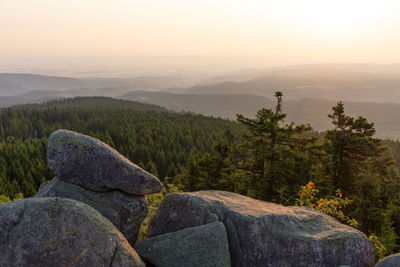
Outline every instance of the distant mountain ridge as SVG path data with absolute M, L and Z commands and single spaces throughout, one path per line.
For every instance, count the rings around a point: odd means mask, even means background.
M 266 96 L 271 96 L 275 91 L 279 90 L 283 92 L 287 99 L 295 99 L 312 97 L 353 101 L 378 102 L 400 102 L 400 76 L 357 72 L 320 72 L 318 73 L 309 73 L 300 75 L 283 73 L 272 73 L 259 77 L 250 80 L 237 82 L 228 81 L 210 85 L 198 85 L 180 91 L 181 93 L 198 94 L 240 94 L 242 93 Z
M 283 92 L 287 101 L 302 98 L 320 98 L 350 101 L 377 102 L 400 102 L 400 64 L 315 64 L 313 65 L 305 65 L 267 68 L 268 69 L 248 69 L 208 78 L 194 85 L 187 77 L 163 76 L 142 76 L 130 78 L 73 78 L 30 74 L 6 73 L 0 74 L 0 96 L 16 96 L 22 93 L 41 90 L 50 91 L 63 91 L 66 97 L 98 95 L 107 96 L 118 96 L 134 90 L 151 91 L 160 91 L 189 94 L 238 94 L 259 95 L 268 97 L 278 90 Z
M 53 76 L 47 76 L 35 74 L 15 73 L 0 73 L 0 96 L 12 96 L 30 91 L 37 90 L 66 91 L 81 90 L 87 94 L 95 92 L 99 89 L 103 94 L 116 95 L 133 90 L 144 90 L 159 89 L 171 87 L 179 87 L 187 85 L 184 80 L 179 77 L 169 76 L 142 76 L 130 78 L 76 78 Z
M 33 74 L 24 74 L 8 73 L 0 74 L 0 96 L 9 96 L 33 90 L 65 90 L 69 88 L 78 88 L 84 84 L 75 79 L 67 77 L 48 76 Z
M 210 85 L 229 81 L 236 82 L 246 81 L 265 76 L 271 74 L 275 74 L 299 76 L 324 72 L 327 73 L 334 73 L 345 72 L 343 73 L 359 72 L 388 75 L 391 76 L 400 74 L 400 64 L 385 64 L 363 63 L 341 63 L 334 64 L 313 64 L 281 66 L 266 68 L 252 68 L 231 72 L 205 79 L 198 85 Z

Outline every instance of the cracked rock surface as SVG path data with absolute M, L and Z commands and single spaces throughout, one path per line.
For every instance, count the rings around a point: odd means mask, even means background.
M 122 266 L 143 267 L 145 266 L 137 254 L 124 237 L 109 220 L 105 218 L 97 211 L 84 203 L 64 198 L 29 198 L 0 205 L 0 266 Z
M 302 207 L 287 207 L 277 204 L 260 201 L 234 193 L 219 191 L 201 191 L 197 192 L 172 194 L 166 196 L 162 202 L 159 209 L 151 221 L 149 227 L 149 237 L 156 237 L 163 234 L 176 232 L 183 229 L 207 224 L 218 221 L 222 222 L 226 227 L 232 266 L 333 266 L 348 265 L 354 267 L 365 267 L 374 266 L 374 255 L 371 243 L 364 234 L 355 229 L 340 223 L 331 217 L 310 208 Z

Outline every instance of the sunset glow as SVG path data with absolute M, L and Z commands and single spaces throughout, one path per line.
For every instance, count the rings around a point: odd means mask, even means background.
M 15 0 L 0 2 L 0 54 L 21 54 L 93 56 L 138 56 L 227 55 L 259 57 L 276 62 L 324 62 L 341 60 L 352 61 L 399 61 L 400 31 L 399 6 L 398 1 L 346 0 L 329 1 L 325 0 L 283 0 L 279 1 L 207 0 L 200 1 L 188 0 L 179 0 L 163 1 L 159 0 L 139 1 L 117 0 L 56 1 L 44 0 Z

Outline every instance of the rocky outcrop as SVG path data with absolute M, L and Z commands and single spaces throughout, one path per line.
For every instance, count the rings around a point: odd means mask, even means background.
M 155 177 L 131 162 L 111 147 L 95 138 L 74 132 L 65 130 L 57 130 L 50 135 L 48 141 L 47 159 L 49 168 L 63 181 L 72 183 L 97 192 L 106 192 L 112 190 L 119 190 L 132 195 L 142 195 L 156 193 L 160 192 L 162 187 L 161 182 Z
M 141 225 L 148 213 L 148 205 L 145 194 L 156 193 L 161 190 L 161 182 L 155 177 L 134 164 L 106 144 L 92 137 L 65 130 L 57 130 L 50 135 L 48 142 L 48 149 L 47 154 L 48 166 L 57 176 L 49 182 L 45 182 L 34 197 L 63 197 L 77 200 L 85 203 L 93 207 L 112 222 L 124 235 L 132 246 L 136 241 Z
M 377 263 L 376 267 L 399 267 L 400 265 L 400 252 L 399 254 L 395 254 L 387 257 L 383 259 Z
M 149 226 L 149 236 L 152 237 L 218 221 L 223 222 L 227 230 L 232 266 L 332 266 L 349 265 L 353 267 L 374 266 L 374 258 L 372 245 L 366 236 L 357 230 L 342 224 L 331 217 L 310 208 L 302 207 L 288 207 L 256 200 L 233 193 L 218 191 L 202 191 L 190 193 L 172 194 L 165 197 Z
M 63 198 L 29 198 L 0 205 L 0 266 L 141 266 L 145 266 L 137 254 L 120 232 L 115 227 L 112 223 L 91 207 L 81 202 Z
M 194 227 L 186 228 L 182 230 L 165 234 L 158 235 L 158 236 L 146 239 L 138 244 L 135 249 L 144 260 L 158 267 L 176 267 L 187 266 L 218 267 L 231 266 L 227 236 L 226 230 L 224 224 L 220 222 L 213 223 Z
M 108 192 L 95 192 L 67 182 L 62 181 L 55 177 L 56 178 L 42 184 L 38 192 L 34 197 L 63 197 L 80 201 L 94 208 L 113 223 L 122 233 L 132 246 L 136 241 L 141 225 L 148 212 L 148 204 L 145 196 L 132 196 L 120 191 L 115 190 Z

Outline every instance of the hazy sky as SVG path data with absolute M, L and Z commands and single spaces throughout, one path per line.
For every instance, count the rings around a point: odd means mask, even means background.
M 184 55 L 231 56 L 261 58 L 277 63 L 282 62 L 286 63 L 335 62 L 341 61 L 350 62 L 400 62 L 400 1 L 378 0 L 374 1 L 364 0 L 218 0 L 77 0 L 0 0 L 0 54 L 8 56 L 18 55 L 97 56 L 119 57 L 124 56 L 180 56 Z

